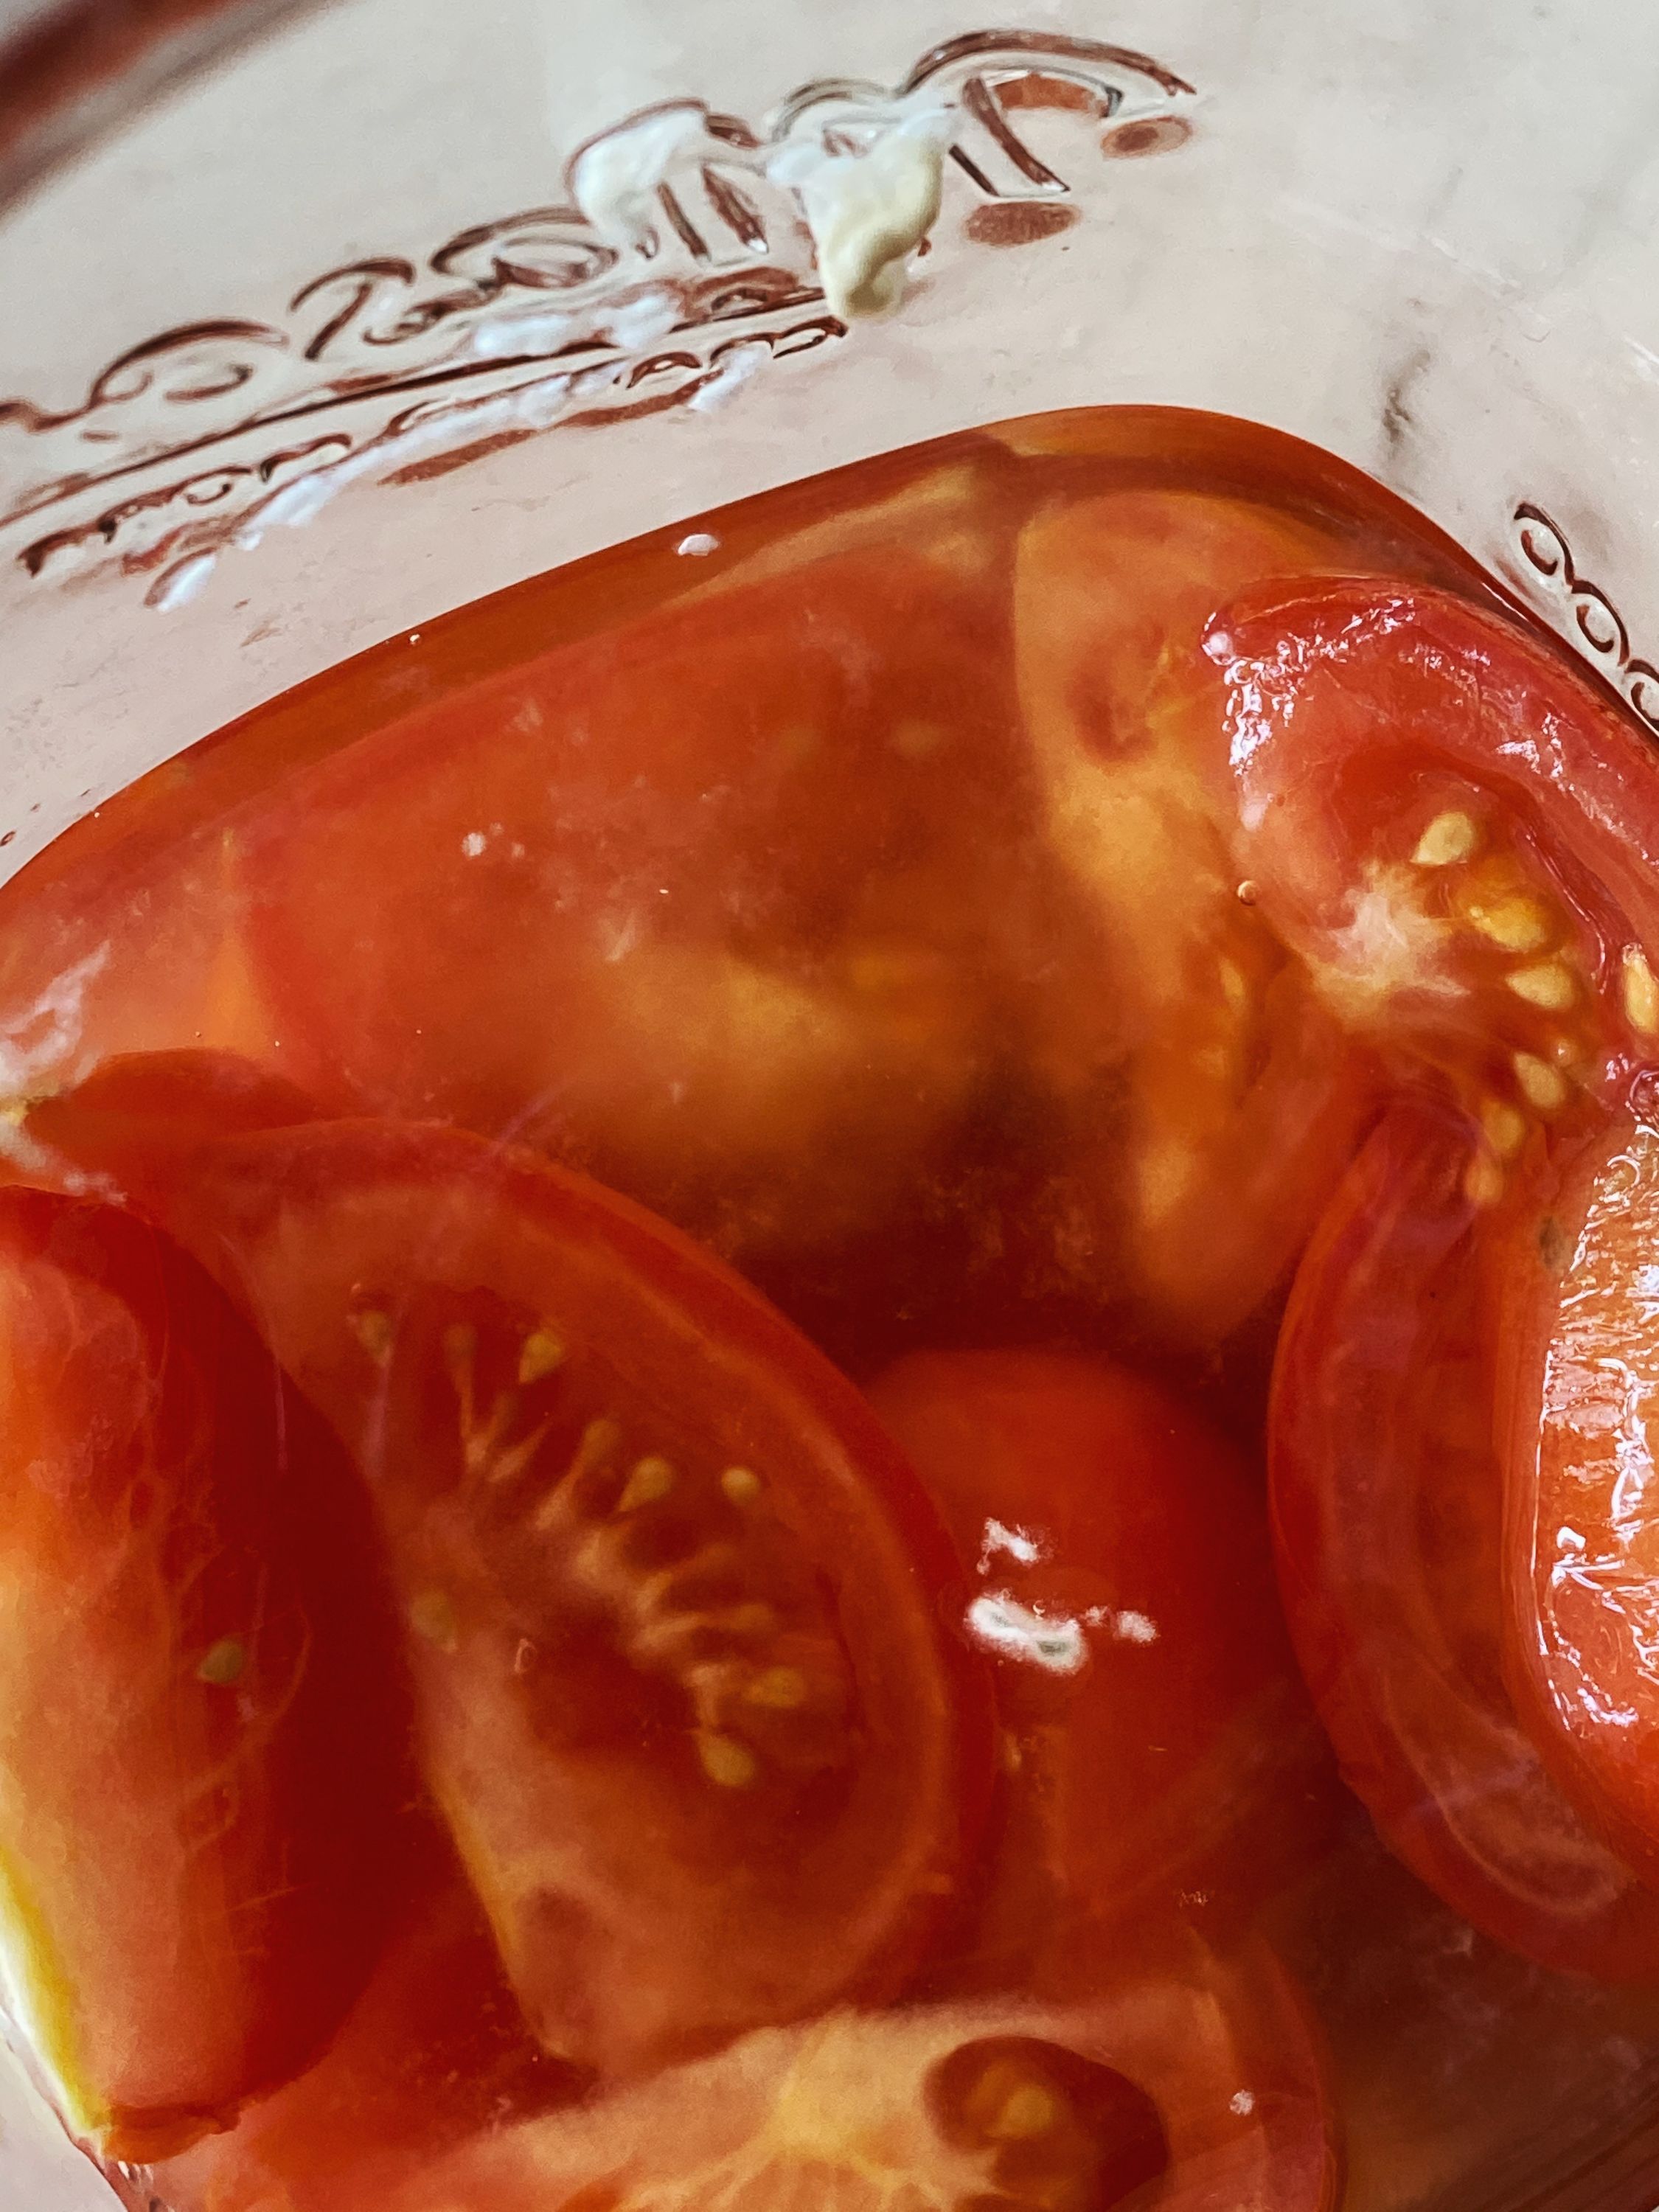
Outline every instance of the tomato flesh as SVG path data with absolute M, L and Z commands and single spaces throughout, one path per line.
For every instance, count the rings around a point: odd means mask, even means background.
M 387 1613 L 352 1474 L 336 1443 L 202 1271 L 155 1231 L 108 1205 L 14 1190 L 0 1194 L 0 1392 L 8 1507 L 0 1540 L 7 1600 L 0 1613 L 0 1870 L 6 1984 L 77 2126 L 110 2156 L 142 2160 L 228 2122 L 243 2099 L 296 2072 L 332 2031 L 364 1981 L 401 1878 L 406 1716 L 386 1656 Z
M 336 1108 L 445 1118 L 538 1146 L 634 1194 L 733 1254 L 833 1243 L 892 1205 L 961 1117 L 990 1066 L 994 1040 L 981 941 L 1011 897 L 1014 845 L 998 831 L 1018 800 L 994 555 L 997 526 L 973 471 L 943 471 L 878 509 L 879 528 L 848 518 L 823 542 L 758 556 L 647 618 L 553 650 L 377 734 L 303 774 L 237 834 L 250 956 L 290 1071 Z M 975 875 L 1010 887 L 972 906 L 957 894 Z
M 1283 1600 L 1302 1663 L 1348 1781 L 1404 1861 L 1478 1928 L 1546 1965 L 1612 1979 L 1659 1979 L 1659 1899 L 1581 1819 L 1535 1748 L 1504 1684 L 1504 1469 L 1493 1429 L 1492 1362 L 1481 1322 L 1483 1215 L 1463 1188 L 1470 1134 L 1458 1115 L 1424 1101 L 1395 1106 L 1358 1161 L 1303 1263 L 1279 1338 L 1270 1428 L 1273 1512 Z
M 1092 2000 L 1066 2005 L 1010 1996 L 864 2015 L 837 2012 L 807 2027 L 763 2032 L 710 2062 L 667 2074 L 628 2094 L 503 2132 L 465 2150 L 410 2186 L 388 2212 L 526 2212 L 551 2203 L 646 2212 L 657 2207 L 824 2200 L 872 2209 L 898 2198 L 926 2209 L 1032 2207 L 1032 2212 L 1101 2212 L 1155 2202 L 1188 2212 L 1323 2212 L 1337 2185 L 1316 2065 L 1300 2016 L 1269 1959 L 1252 1950 L 1225 1966 L 1195 1944 L 1166 1958 L 1157 1979 L 1129 1975 Z
M 1014 577 L 1018 683 L 1048 838 L 1098 921 L 1110 988 L 1095 1010 L 1073 994 L 1061 1015 L 1064 1049 L 1052 1072 L 1057 1102 L 1085 1186 L 1122 1206 L 1121 1245 L 1141 1294 L 1182 1334 L 1214 1339 L 1234 1328 L 1285 1276 L 1355 1140 L 1364 1095 L 1365 1061 L 1255 907 L 1241 902 L 1219 782 L 1222 686 L 1202 647 L 1209 619 L 1245 586 L 1352 567 L 1354 555 L 1339 535 L 1247 503 L 1194 491 L 1127 489 L 1040 512 L 1021 535 Z
M 1457 1109 L 1465 1129 L 1462 1194 L 1478 1211 L 1517 1206 L 1533 1224 L 1531 1242 L 1496 1227 L 1480 1239 L 1532 1287 L 1506 1296 L 1503 1365 L 1528 1374 L 1507 1394 L 1502 1449 L 1509 1503 L 1501 1569 L 1510 1585 L 1509 1669 L 1521 1718 L 1571 1799 L 1620 1856 L 1652 1866 L 1659 1797 L 1644 1798 L 1621 1751 L 1642 1711 L 1620 1692 L 1642 1680 L 1639 1578 L 1629 1559 L 1631 1482 L 1620 1475 L 1613 1400 L 1583 1378 L 1643 1370 L 1642 1274 L 1618 1222 L 1626 1176 L 1603 1150 L 1659 1035 L 1653 948 L 1659 944 L 1659 803 L 1649 744 L 1553 652 L 1499 617 L 1435 592 L 1332 583 L 1301 597 L 1242 602 L 1218 617 L 1206 646 L 1226 678 L 1231 781 L 1238 801 L 1237 861 L 1260 880 L 1261 904 L 1352 1025 L 1371 1036 L 1395 1079 L 1430 1087 Z M 1563 1177 L 1601 1241 L 1555 1284 L 1540 1280 L 1538 1245 L 1551 1191 Z M 1572 1161 L 1585 1146 L 1611 1179 L 1603 1200 L 1572 1181 Z M 1577 1432 L 1599 1420 L 1605 1437 L 1594 1451 Z M 1488 1718 L 1504 1705 L 1489 1686 Z
M 368 1985 L 323 2054 L 301 2076 L 248 2107 L 234 2131 L 213 2136 L 160 2164 L 154 2179 L 170 2212 L 248 2212 L 276 2203 L 286 2212 L 357 2212 L 382 2203 L 476 2133 L 574 2101 L 592 2078 L 544 2053 L 531 2035 L 501 1965 L 489 1924 L 445 1838 L 423 1827 L 418 1838 L 406 1902 L 390 1929 Z
M 183 1176 L 165 1163 L 152 1201 L 246 1303 L 290 1373 L 343 1436 L 372 1496 L 404 1617 L 422 1766 L 493 1923 L 513 1984 L 547 2049 L 623 2072 L 902 1979 L 957 1887 L 989 1761 L 984 1688 L 970 1654 L 945 1634 L 956 1563 L 913 1477 L 849 1386 L 755 1295 L 688 1243 L 592 1183 L 459 1131 L 407 1125 L 325 1123 L 221 1140 L 194 1153 Z
M 1504 1250 L 1504 1279 L 1512 1335 L 1501 1417 L 1510 1485 L 1509 1552 L 1512 1674 L 1519 1699 L 1556 1753 L 1561 1779 L 1597 1823 L 1659 1880 L 1659 1667 L 1654 1657 L 1658 1565 L 1653 1534 L 1654 1451 L 1659 1428 L 1659 1348 L 1651 1287 L 1653 1234 L 1659 1218 L 1659 1139 L 1638 1085 L 1637 1110 L 1613 1116 L 1559 1176 L 1530 1195 Z
M 1294 1884 L 1317 1855 L 1328 1827 L 1322 1747 L 1271 1598 L 1266 1522 L 1243 1466 L 1221 1437 L 1158 1387 L 1105 1363 L 1038 1351 L 911 1354 L 872 1385 L 872 1401 L 939 1501 L 976 1590 L 968 1619 L 993 1654 L 1005 1749 L 1006 1835 L 986 1877 L 991 1895 L 975 1942 L 975 1969 L 1022 1984 L 1038 1959 L 1067 1946 L 1077 1914 L 1125 1929 L 1188 1916 L 1211 1928 L 1237 1927 L 1265 1895 Z
M 1237 863 L 1259 887 L 1261 905 L 1352 1027 L 1372 1038 L 1397 1074 L 1432 1072 L 1483 1132 L 1472 1151 L 1472 1191 L 1494 1203 L 1527 1137 L 1593 1103 L 1607 1103 L 1659 1034 L 1659 998 L 1649 946 L 1659 947 L 1659 805 L 1646 742 L 1553 652 L 1500 617 L 1437 591 L 1335 583 L 1303 597 L 1237 605 L 1216 618 L 1206 647 L 1224 674 Z

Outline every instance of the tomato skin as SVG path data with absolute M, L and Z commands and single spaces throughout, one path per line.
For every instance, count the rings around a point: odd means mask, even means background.
M 1497 1261 L 1506 1342 L 1499 1380 L 1498 1433 L 1506 1471 L 1510 1680 L 1562 1784 L 1595 1826 L 1659 1885 L 1659 1678 L 1653 1662 L 1652 1620 L 1656 1571 L 1650 1506 L 1659 1409 L 1653 1381 L 1659 1370 L 1650 1285 L 1652 1241 L 1659 1217 L 1659 1150 L 1648 1102 L 1651 1078 L 1638 1079 L 1631 1109 L 1613 1115 L 1518 1208 Z
M 106 1088 L 100 1129 L 123 1146 L 106 1164 L 219 1273 L 363 1469 L 405 1615 L 423 1768 L 492 1920 L 514 1984 L 546 2047 L 577 2062 L 627 2073 L 838 1999 L 899 1986 L 947 1910 L 987 1795 L 991 1734 L 983 1668 L 945 1625 L 961 1619 L 957 1561 L 917 1482 L 853 1389 L 739 1279 L 639 1208 L 538 1158 L 444 1127 L 363 1122 L 286 1127 L 145 1159 L 141 1114 L 126 1121 Z M 629 1462 L 673 1485 L 664 1498 L 628 1491 Z M 776 1682 L 750 1710 L 744 1668 Z M 71 1104 L 58 1131 L 79 1160 Z
M 68 1194 L 123 1199 L 131 1185 L 156 1212 L 160 1200 L 189 1174 L 201 1148 L 230 1135 L 294 1126 L 319 1118 L 317 1107 L 296 1086 L 239 1054 L 197 1048 L 112 1055 L 68 1091 L 48 1094 L 31 1103 L 23 1121 L 0 1156 L 0 1179 Z
M 1348 1781 L 1392 1849 L 1451 1906 L 1493 1939 L 1550 1967 L 1617 1981 L 1659 1979 L 1659 1900 L 1583 1822 L 1557 1784 L 1505 1686 L 1504 1472 L 1493 1430 L 1492 1364 L 1481 1312 L 1493 1227 L 1462 1188 L 1470 1135 L 1460 1115 L 1438 1101 L 1405 1098 L 1392 1108 L 1354 1166 L 1304 1261 L 1280 1336 L 1269 1426 L 1272 1493 L 1280 1586 L 1301 1663 Z
M 12 1189 L 0 1194 L 0 1383 L 9 1503 L 0 1543 L 9 1598 L 0 1624 L 0 1839 L 12 1995 L 76 2126 L 111 2157 L 144 2160 L 226 2124 L 243 2099 L 297 2072 L 354 2001 L 399 1890 L 404 1843 L 406 1707 L 385 1658 L 384 1597 L 344 1455 L 204 1274 L 155 1230 L 106 1205 Z
M 1084 1183 L 1122 1207 L 1111 1255 L 1169 1329 L 1190 1339 L 1224 1337 L 1286 1276 L 1359 1133 L 1370 1067 L 1255 907 L 1240 903 L 1224 790 L 1225 690 L 1202 645 L 1217 607 L 1260 580 L 1350 570 L 1361 557 L 1341 535 L 1243 501 L 1190 491 L 1131 489 L 1039 509 L 1019 538 L 1014 586 L 1017 665 L 1022 714 L 1041 796 L 1044 835 L 1100 927 L 1108 988 L 1067 993 L 1054 1012 L 1053 1049 L 1040 1060 Z
M 1324 1841 L 1330 1805 L 1326 1754 L 1270 1597 L 1270 1561 L 1262 1508 L 1234 1450 L 1184 1405 L 1126 1370 L 1071 1355 L 1006 1351 L 911 1354 L 872 1384 L 871 1401 L 928 1484 L 978 1589 L 971 1619 L 991 1649 L 1010 1617 L 1062 1640 L 1048 1666 L 1025 1650 L 994 1662 L 999 1713 L 1006 1736 L 1005 1833 L 992 1856 L 974 1948 L 975 1986 L 1022 1985 L 1043 1954 L 1051 1967 L 1074 1939 L 1077 1916 L 1124 1933 L 1184 1917 L 1213 1930 L 1237 1930 L 1267 1894 L 1297 1881 Z

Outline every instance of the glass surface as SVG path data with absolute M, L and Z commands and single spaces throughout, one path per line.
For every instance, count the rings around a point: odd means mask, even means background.
M 450 690 L 519 662 L 528 624 L 575 639 L 659 606 L 696 631 L 728 573 L 815 513 L 816 490 L 738 516 L 708 509 L 818 470 L 1039 408 L 1181 403 L 1297 432 L 1406 498 L 1651 719 L 1654 476 L 1650 106 L 1659 48 L 1646 21 L 1547 8 L 1512 36 L 1473 7 L 1389 27 L 1340 7 L 1316 40 L 1291 10 L 1243 33 L 1228 10 L 1194 4 L 1109 24 L 1016 8 L 994 30 L 931 9 L 848 9 L 832 28 L 726 6 L 538 12 L 496 7 L 471 22 L 355 0 L 303 17 L 126 117 L 0 216 L 1 387 L 0 594 L 7 732 L 0 863 L 21 866 L 76 819 L 217 727 L 369 646 L 393 641 L 93 817 L 18 890 L 8 939 L 8 1090 L 32 1092 L 99 1053 L 178 1043 L 276 1049 L 225 918 L 240 893 L 225 823 L 275 820 L 302 757 L 320 783 L 333 745 L 425 711 L 441 749 Z M 465 1097 L 434 1048 L 376 1060 L 362 1017 L 451 958 L 422 902 L 363 926 L 406 952 L 291 1072 L 337 1103 L 428 1103 L 480 1127 L 539 1136 L 710 1241 L 864 1383 L 888 1353 L 948 1338 L 1078 1346 L 1101 1311 L 1073 1280 L 975 1271 L 974 1229 L 1056 1253 L 1029 1102 L 1003 1103 L 975 1140 L 1006 1188 L 956 1188 L 951 1222 L 906 1220 L 897 1279 L 870 1220 L 849 1224 L 834 1163 L 856 1157 L 890 1194 L 959 1105 L 963 1053 L 928 960 L 997 971 L 975 989 L 1012 1038 L 1052 946 L 1088 960 L 1076 883 L 1031 880 L 1029 823 L 981 824 L 943 860 L 950 912 L 1028 913 L 1024 948 L 927 938 L 921 968 L 894 957 L 917 890 L 887 852 L 849 948 L 802 939 L 794 963 L 853 962 L 825 1001 L 774 996 L 771 1019 L 839 1020 L 855 969 L 885 1000 L 890 1066 L 811 1065 L 811 1170 L 785 1162 L 807 1242 L 777 1241 L 776 1162 L 763 1146 L 732 1161 L 721 1062 L 677 1044 L 702 1147 L 681 1183 L 653 1179 L 657 1121 L 613 1117 L 604 1073 L 730 1020 L 668 969 L 592 1056 L 590 1091 L 524 1131 L 523 1099 L 559 1086 L 523 1041 L 512 957 L 484 932 Z M 1365 1840 L 1362 1824 L 1273 1929 L 1336 2054 L 1352 2206 L 1647 2204 L 1648 2005 L 1503 1959 Z M 856 507 L 924 479 L 951 485 L 963 530 L 1012 530 L 1042 483 L 1170 482 L 1292 508 L 1380 564 L 1484 593 L 1475 567 L 1331 467 L 1164 420 L 1103 429 L 1081 420 L 896 461 L 836 494 Z M 933 103 L 947 113 L 940 214 L 894 315 L 848 328 L 823 295 L 799 189 L 766 165 L 788 143 L 846 153 Z M 1235 1188 L 1194 1208 L 1185 1244 L 1148 1234 L 1111 1337 L 1255 1449 L 1266 1361 L 1261 1335 L 1200 1377 L 1170 1313 L 1249 1199 Z M 431 2017 L 433 1982 L 489 1980 L 463 1888 L 428 1865 L 435 1905 L 368 2015 Z M 559 2103 L 569 2076 L 521 2043 L 509 2004 L 464 2062 L 499 2118 Z M 74 2157 L 50 2185 L 24 2164 L 39 2101 L 0 2143 L 0 2184 L 56 2212 L 88 2184 Z M 646 164 L 643 204 L 597 189 L 579 157 L 597 141 Z M 646 531 L 653 539 L 452 623 L 449 611 Z M 208 2150 L 161 2178 L 115 2174 L 133 2203 L 194 2203 Z M 379 889 L 347 842 L 319 911 L 344 916 Z M 1067 1015 L 1048 1053 L 1054 1113 L 1090 1045 Z M 330 919 L 293 954 L 309 971 L 341 957 Z M 883 2062 L 920 2083 L 957 2044 Z M 994 623 L 957 647 L 968 671 L 992 664 Z M 1349 1952 L 1356 1898 L 1390 1932 Z M 832 788 L 822 812 L 844 839 L 858 820 Z M 1199 1329 L 1237 1320 L 1235 1287 Z M 951 711 L 994 720 L 990 692 Z

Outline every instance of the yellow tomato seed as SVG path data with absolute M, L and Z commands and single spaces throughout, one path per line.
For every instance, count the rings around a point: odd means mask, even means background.
M 1050 2089 L 1039 2081 L 1026 2081 L 1012 2089 L 986 2131 L 994 2140 L 1006 2141 L 1029 2140 L 1050 2130 L 1060 2116 L 1060 2106 Z
M 410 1624 L 422 1638 L 445 1650 L 453 1650 L 457 1641 L 458 1622 L 453 1602 L 447 1592 L 434 1589 L 420 1593 L 411 1601 L 409 1607 Z
M 1463 1179 L 1463 1191 L 1470 1203 L 1483 1209 L 1494 1206 L 1503 1195 L 1504 1179 L 1501 1166 L 1490 1152 L 1482 1151 L 1473 1156 L 1467 1167 Z
M 1237 1016 L 1243 1016 L 1249 1011 L 1252 998 L 1248 980 L 1237 963 L 1224 957 L 1218 961 L 1218 971 L 1223 994 L 1231 1012 Z
M 381 1310 L 368 1309 L 349 1315 L 348 1323 L 364 1351 L 377 1362 L 383 1362 L 389 1358 L 393 1344 L 395 1332 L 389 1315 Z
M 1472 904 L 1468 915 L 1474 929 L 1502 950 L 1515 952 L 1536 951 L 1548 942 L 1554 925 L 1547 909 L 1536 900 L 1516 896 L 1490 904 Z
M 566 1348 L 557 1334 L 544 1326 L 526 1336 L 521 1347 L 518 1367 L 518 1380 L 520 1385 L 528 1385 L 542 1379 L 562 1365 L 566 1355 Z
M 1493 1099 L 1486 1101 L 1480 1109 L 1480 1119 L 1484 1133 L 1493 1154 L 1500 1160 L 1510 1159 L 1519 1151 L 1525 1139 L 1528 1124 L 1525 1118 L 1516 1109 L 1504 1102 Z
M 1526 1002 L 1548 1011 L 1563 1012 L 1572 1005 L 1577 994 L 1577 984 L 1571 970 L 1559 961 L 1538 963 L 1512 971 L 1505 979 L 1510 990 Z
M 1565 1103 L 1569 1094 L 1569 1084 L 1559 1068 L 1534 1054 L 1517 1051 L 1513 1056 L 1512 1064 L 1519 1086 L 1530 1104 L 1541 1112 L 1551 1112 L 1558 1109 Z
M 1479 842 L 1479 826 L 1471 816 L 1460 811 L 1448 811 L 1436 817 L 1425 829 L 1412 857 L 1416 865 L 1425 867 L 1437 867 L 1456 864 L 1472 856 Z
M 673 1487 L 677 1472 L 672 1463 L 662 1456 L 653 1455 L 641 1457 L 633 1467 L 617 1504 L 617 1510 L 626 1514 L 664 1498 Z
M 702 1732 L 697 1738 L 698 1756 L 707 1777 L 720 1787 L 737 1789 L 750 1786 L 757 1778 L 759 1765 L 753 1753 L 735 1739 L 714 1732 Z
M 738 1504 L 748 1504 L 759 1495 L 762 1486 L 758 1475 L 748 1467 L 735 1466 L 726 1468 L 720 1478 L 721 1490 L 729 1500 Z
M 1659 982 L 1643 948 L 1631 945 L 1623 955 L 1622 992 L 1625 1013 L 1632 1028 L 1644 1036 L 1659 1035 Z
M 746 1702 L 772 1710 L 787 1711 L 799 1707 L 806 1699 L 808 1686 L 805 1674 L 796 1668 L 780 1666 L 765 1669 L 752 1680 L 744 1692 Z
M 245 1644 L 236 1638 L 224 1638 L 214 1644 L 204 1656 L 196 1671 L 199 1680 L 214 1686 L 228 1687 L 239 1681 L 245 1671 L 247 1656 Z

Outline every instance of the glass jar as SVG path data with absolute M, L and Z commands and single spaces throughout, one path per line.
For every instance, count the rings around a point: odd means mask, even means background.
M 1659 307 L 1647 274 L 1659 196 L 1659 28 L 1627 3 L 1588 15 L 1558 0 L 1514 18 L 1472 0 L 1378 15 L 1353 0 L 1245 11 L 1211 0 L 1118 14 L 1014 0 L 993 23 L 918 0 L 850 0 L 831 17 L 718 0 L 576 0 L 554 12 L 507 0 L 460 14 L 426 0 L 183 0 L 117 27 L 90 5 L 21 13 L 0 52 L 0 699 L 9 741 L 0 774 L 0 868 L 13 872 L 71 823 L 204 734 L 339 659 L 553 566 L 809 473 L 975 425 L 1106 405 L 1204 409 L 1286 431 L 1365 471 L 1451 535 L 1659 731 Z M 908 129 L 935 159 L 940 197 L 890 314 L 854 317 L 813 247 L 811 180 L 827 158 Z M 108 2189 L 56 2136 L 19 2064 L 0 2112 L 0 2194 L 50 2212 L 108 2203 Z M 1450 2203 L 1458 2177 L 1428 2160 L 1365 2206 Z

